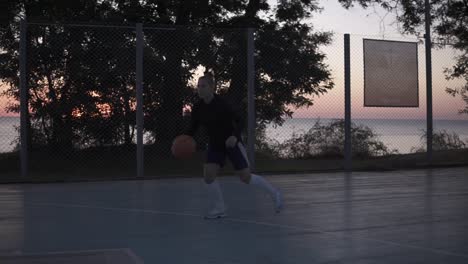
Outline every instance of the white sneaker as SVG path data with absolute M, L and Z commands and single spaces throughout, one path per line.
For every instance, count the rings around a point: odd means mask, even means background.
M 223 218 L 227 216 L 225 208 L 215 207 L 209 211 L 204 217 L 206 219 L 216 219 Z
M 280 213 L 283 208 L 283 200 L 282 193 L 278 190 L 277 190 L 274 196 L 275 209 L 276 213 Z

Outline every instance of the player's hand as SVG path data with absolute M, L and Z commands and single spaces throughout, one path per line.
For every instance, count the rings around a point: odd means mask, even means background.
M 235 136 L 230 136 L 226 141 L 225 143 L 227 148 L 231 148 L 235 147 L 235 144 L 236 146 L 238 140 L 237 139 Z

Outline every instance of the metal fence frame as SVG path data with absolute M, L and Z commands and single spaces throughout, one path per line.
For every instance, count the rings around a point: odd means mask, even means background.
M 29 123 L 28 116 L 28 95 L 27 72 L 27 39 L 28 23 L 22 19 L 20 26 L 20 54 L 19 58 L 20 72 L 20 116 L 21 120 L 20 135 L 20 143 L 21 177 L 28 177 L 29 158 L 28 155 L 28 128 Z M 136 71 L 136 81 L 135 85 L 136 89 L 137 111 L 137 143 L 136 156 L 137 162 L 136 175 L 139 179 L 144 177 L 144 171 L 143 130 L 144 126 L 143 111 L 143 64 L 144 30 L 143 24 L 139 23 L 134 26 L 129 26 L 126 28 L 134 28 L 136 33 L 136 59 L 135 63 Z M 255 128 L 256 124 L 255 119 L 255 63 L 254 59 L 255 43 L 254 39 L 255 29 L 246 27 L 245 32 L 247 36 L 247 69 L 248 105 L 247 150 L 252 170 L 255 170 Z M 345 109 L 345 140 L 344 145 L 345 153 L 344 162 L 346 171 L 352 171 L 351 125 L 351 87 L 350 34 L 344 34 L 344 44 Z M 427 91 L 427 160 L 429 165 L 431 163 L 432 151 L 432 103 L 431 74 L 431 49 L 430 36 L 426 34 L 426 65 Z

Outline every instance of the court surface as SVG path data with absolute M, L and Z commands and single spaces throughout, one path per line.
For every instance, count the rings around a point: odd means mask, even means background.
M 331 173 L 295 175 L 265 175 L 268 179 L 282 190 L 285 198 L 285 210 L 280 214 L 275 214 L 269 197 L 260 191 L 242 183 L 236 177 L 222 177 L 221 183 L 229 210 L 229 217 L 221 220 L 205 220 L 201 217 L 207 208 L 207 198 L 201 178 L 153 180 L 12 185 L 0 185 L 0 263 L 10 264 L 51 263 L 113 263 L 117 264 L 144 263 L 230 263 L 432 263 L 468 263 L 468 167 L 380 172 Z

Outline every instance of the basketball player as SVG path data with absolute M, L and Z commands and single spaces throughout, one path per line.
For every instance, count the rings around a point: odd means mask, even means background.
M 190 127 L 186 134 L 193 136 L 200 125 L 206 127 L 209 138 L 206 159 L 204 166 L 204 181 L 213 203 L 211 210 L 205 216 L 206 219 L 212 219 L 221 218 L 226 216 L 226 208 L 219 182 L 216 178 L 219 171 L 224 165 L 226 158 L 230 160 L 242 182 L 256 186 L 268 193 L 272 199 L 274 204 L 274 208 L 277 213 L 281 211 L 283 203 L 281 192 L 274 187 L 263 177 L 250 172 L 248 159 L 241 138 L 242 123 L 238 115 L 233 110 L 225 100 L 215 93 L 215 85 L 213 75 L 207 71 L 198 81 L 197 88 L 198 95 L 200 99 L 192 108 L 191 121 Z

